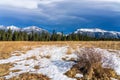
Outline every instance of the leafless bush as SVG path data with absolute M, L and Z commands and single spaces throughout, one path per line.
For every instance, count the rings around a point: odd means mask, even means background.
M 80 53 L 77 53 L 78 59 L 79 62 L 82 63 L 92 65 L 96 63 L 101 63 L 102 57 L 101 53 L 97 51 L 93 48 L 84 48 L 80 50 Z
M 77 52 L 78 57 L 78 61 L 76 65 L 75 65 L 83 74 L 85 78 L 90 79 L 93 77 L 94 71 L 95 69 L 100 68 L 102 64 L 101 65 L 102 55 L 101 56 L 100 52 L 97 51 L 93 48 L 83 48 L 83 50 L 82 48 L 78 54 Z
M 75 68 L 80 71 L 80 74 L 81 72 L 84 76 L 84 79 L 82 80 L 86 79 L 84 80 L 88 79 L 86 80 L 102 79 L 106 80 L 110 78 L 111 77 L 115 77 L 116 73 L 115 74 L 114 70 L 106 68 L 103 68 L 102 65 L 102 56 L 101 52 L 100 52 L 93 48 L 85 48 L 81 49 L 77 54 L 78 56 L 77 64 L 75 64 L 73 68 Z

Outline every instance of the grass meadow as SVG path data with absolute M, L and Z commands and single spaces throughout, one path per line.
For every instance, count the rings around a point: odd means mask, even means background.
M 59 41 L 53 42 L 55 41 L 45 42 L 37 42 L 21 41 L 14 41 L 16 42 L 10 41 L 3 41 L 1 42 L 0 43 L 0 59 L 6 59 L 12 56 L 13 53 L 15 53 L 15 51 L 21 51 L 22 53 L 26 53 L 26 51 L 31 50 L 31 49 L 45 45 L 49 45 L 64 46 L 70 46 L 70 48 L 68 48 L 67 54 L 71 54 L 72 53 L 72 49 L 76 50 L 79 46 L 79 48 L 82 47 L 93 48 L 93 47 L 97 48 L 108 49 L 116 50 L 120 50 L 120 41 L 67 41 L 61 42 L 63 41 Z M 33 74 L 25 73 L 23 74 L 22 74 L 17 77 L 14 77 L 10 79 L 13 80 L 19 80 L 36 79 L 41 78 L 41 80 L 48 80 L 50 79 L 46 76 L 41 74 Z M 8 74 L 9 73 L 9 69 L 14 66 L 12 65 L 14 64 L 8 63 L 6 64 L 0 64 L 0 77 L 1 77 Z M 71 77 L 71 74 L 73 77 L 73 75 L 70 71 L 66 73 L 67 75 Z M 104 70 L 102 69 L 101 69 L 101 65 L 99 66 L 98 66 L 103 72 L 104 74 Z M 72 72 L 76 71 L 74 69 L 76 68 L 72 68 L 73 70 Z M 16 70 L 14 71 L 13 69 L 13 72 L 16 72 L 20 70 Z M 0 78 L 0 80 L 5 80 L 2 78 Z M 34 67 L 36 68 L 40 67 L 38 66 Z M 19 57 L 19 54 L 15 54 L 18 55 Z M 95 70 L 97 70 L 96 67 Z M 94 65 L 96 65 L 95 63 Z M 79 66 L 79 63 L 78 64 Z M 26 77 L 27 76 L 29 77 Z

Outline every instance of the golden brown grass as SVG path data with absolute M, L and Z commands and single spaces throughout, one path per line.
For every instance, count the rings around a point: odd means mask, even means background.
M 85 48 L 79 53 L 78 54 L 78 60 L 76 61 L 77 63 L 70 69 L 72 70 L 67 71 L 65 74 L 70 77 L 72 78 L 76 78 L 78 80 L 112 80 L 109 78 L 113 77 L 111 78 L 115 78 L 119 80 L 120 80 L 120 76 L 118 76 L 114 70 L 110 68 L 103 68 L 102 65 L 102 61 L 101 63 L 102 59 L 102 54 L 101 56 L 100 52 L 96 52 L 93 48 Z M 83 74 L 83 77 L 81 78 L 77 78 L 75 75 L 78 73 Z
M 18 76 L 12 78 L 9 80 L 50 80 L 48 77 L 41 74 L 37 74 L 29 73 L 25 73 L 21 74 Z
M 21 51 L 19 50 L 24 50 L 25 51 L 30 49 L 30 47 L 24 48 L 22 47 L 27 46 L 32 46 L 32 44 L 28 43 L 26 43 L 22 42 L 24 43 L 20 42 L 0 42 L 0 59 L 4 59 L 10 57 L 12 52 L 17 50 Z
M 68 54 L 72 54 L 72 48 L 68 47 L 68 49 L 66 53 L 66 54 L 70 55 Z
M 37 60 L 36 56 L 32 56 L 25 59 L 28 60 L 32 59 Z
M 16 72 L 22 71 L 18 69 L 15 70 L 12 70 L 13 73 Z
M 35 47 L 39 47 L 43 45 L 48 45 L 52 46 L 50 45 L 63 46 L 70 46 L 70 48 L 68 48 L 68 50 L 67 54 L 71 54 L 72 53 L 72 49 L 75 50 L 77 50 L 77 48 L 82 47 L 97 47 L 105 49 L 111 49 L 120 50 L 120 41 L 67 41 L 61 42 L 63 41 L 54 42 L 50 41 L 52 42 L 35 42 L 15 41 L 16 42 L 10 41 L 12 42 L 8 41 L 10 42 L 0 42 L 0 59 L 5 59 L 10 57 L 13 52 L 19 50 L 17 51 L 22 51 L 20 52 L 27 53 L 25 52 Z M 0 64 L 0 76 L 3 76 L 9 73 L 9 68 L 13 65 L 9 64 Z M 33 57 L 30 58 L 36 59 L 37 58 L 33 56 Z M 50 56 L 46 56 L 46 58 L 50 58 Z M 18 55 L 19 57 L 19 54 L 16 54 L 16 56 Z M 22 76 L 24 77 L 24 75 L 19 75 Z M 28 66 L 30 65 L 25 65 Z M 39 67 L 34 67 L 37 68 Z M 20 70 L 15 70 L 18 71 Z M 73 70 L 72 72 L 74 73 Z M 28 75 L 30 74 L 25 74 Z M 45 80 L 44 78 L 43 80 Z
M 77 41 L 79 42 L 75 41 L 77 42 L 68 42 L 68 43 L 70 46 L 71 47 L 74 49 L 76 49 L 78 47 L 97 47 L 105 49 L 113 49 L 120 50 L 120 41 Z
M 10 41 L 12 42 L 8 41 L 10 42 L 0 42 L 0 59 L 4 59 L 9 57 L 11 56 L 11 52 L 18 50 L 24 52 L 24 53 L 28 50 L 32 49 L 34 47 L 39 47 L 43 45 L 53 45 L 62 46 L 67 45 L 71 47 L 71 48 L 75 50 L 76 49 L 80 47 L 84 47 L 82 46 L 89 47 L 99 47 L 105 49 L 115 49 L 120 50 L 120 41 L 65 41 L 61 42 L 63 41 L 54 42 L 50 41 L 52 42 L 29 42 L 25 41 L 27 42 L 23 41 L 15 41 L 17 42 Z M 69 50 L 68 53 L 71 53 L 71 50 Z
M 39 65 L 35 65 L 34 68 L 35 69 L 39 69 L 40 68 Z
M 52 57 L 49 55 L 45 55 L 44 58 L 50 59 Z
M 5 76 L 5 75 L 9 74 L 10 71 L 9 70 L 13 65 L 9 63 L 7 64 L 0 64 L 0 77 Z

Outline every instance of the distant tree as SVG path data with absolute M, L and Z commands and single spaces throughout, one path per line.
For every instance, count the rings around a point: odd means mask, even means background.
M 51 41 L 56 41 L 57 39 L 57 34 L 55 30 L 53 30 L 51 37 Z
M 120 39 L 118 38 L 96 38 L 90 37 L 86 35 L 83 35 L 79 33 L 77 34 L 73 33 L 65 35 L 62 31 L 61 33 L 63 34 L 57 34 L 55 30 L 53 30 L 52 34 L 49 33 L 44 31 L 41 33 L 39 33 L 32 31 L 30 33 L 19 31 L 14 31 L 14 32 L 10 29 L 6 30 L 0 30 L 0 41 L 101 41 L 99 40 L 104 41 L 111 41 L 109 40 L 116 41 L 120 41 Z
M 28 41 L 29 39 L 28 40 L 29 36 L 28 38 L 29 35 L 25 32 L 24 31 L 24 35 L 23 38 L 24 36 L 24 41 Z
M 12 31 L 13 30 L 9 29 L 8 30 L 6 33 L 6 37 L 7 39 L 5 40 L 9 41 L 12 41 Z
M 7 40 L 6 37 L 6 33 L 4 29 L 2 32 L 1 39 L 2 41 L 6 41 Z

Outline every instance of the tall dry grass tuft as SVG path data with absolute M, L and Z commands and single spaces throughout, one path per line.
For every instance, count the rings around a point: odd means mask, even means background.
M 100 52 L 98 52 L 93 48 L 85 48 L 81 50 L 79 50 L 81 51 L 77 53 L 78 57 L 78 59 L 76 63 L 71 69 L 71 70 L 66 73 L 66 75 L 70 77 L 74 77 L 75 79 L 75 75 L 78 73 L 84 74 L 82 75 L 84 76 L 80 79 L 85 80 L 110 80 L 111 77 L 115 78 L 120 79 L 120 75 L 118 78 L 118 76 L 114 70 L 109 68 L 103 68 L 102 65 L 102 61 L 101 63 L 102 57 L 102 56 Z
M 82 49 L 81 48 L 80 53 L 77 53 L 78 59 L 79 62 L 86 63 L 90 65 L 100 62 L 98 63 L 101 63 L 102 57 L 101 53 L 97 51 L 93 48 L 92 48 L 87 47 Z
M 83 49 L 82 49 L 80 53 L 76 54 L 78 55 L 78 61 L 76 66 L 78 67 L 83 74 L 85 76 L 89 79 L 91 79 L 93 75 L 94 71 L 94 69 L 100 68 L 99 67 L 103 64 L 101 63 L 102 55 L 98 52 L 93 49 L 95 48 L 85 48 Z

